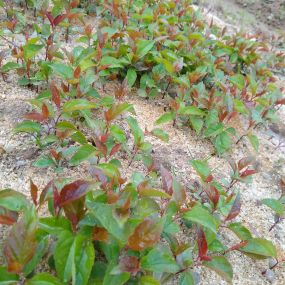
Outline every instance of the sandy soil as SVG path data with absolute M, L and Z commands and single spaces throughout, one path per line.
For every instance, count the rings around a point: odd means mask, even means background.
M 285 253 L 285 225 L 284 221 L 272 231 L 268 231 L 273 222 L 273 213 L 259 203 L 260 199 L 267 197 L 278 197 L 281 193 L 278 184 L 280 177 L 285 175 L 285 148 L 277 149 L 274 145 L 280 140 L 285 142 L 285 138 L 269 130 L 261 129 L 255 131 L 260 140 L 260 151 L 257 155 L 246 142 L 241 142 L 229 155 L 231 159 L 238 159 L 249 154 L 255 154 L 260 164 L 260 173 L 256 175 L 253 182 L 248 185 L 241 185 L 240 189 L 243 204 L 239 221 L 243 222 L 253 231 L 254 235 L 272 240 L 281 253 Z M 14 126 L 30 108 L 27 100 L 34 97 L 34 93 L 24 88 L 17 87 L 15 83 L 6 83 L 0 80 L 0 189 L 7 188 L 13 188 L 29 195 L 29 180 L 30 176 L 39 186 L 45 185 L 49 180 L 57 175 L 50 171 L 42 170 L 32 167 L 33 162 L 43 153 L 36 149 L 28 136 L 13 133 Z M 213 148 L 211 143 L 198 137 L 188 128 L 174 128 L 170 124 L 162 127 L 170 134 L 170 140 L 168 144 L 149 138 L 149 141 L 153 143 L 156 158 L 175 173 L 179 180 L 187 185 L 196 177 L 188 162 L 192 159 L 202 159 L 208 157 L 212 152 Z M 260 285 L 271 284 L 268 280 L 262 276 L 261 272 L 269 267 L 266 261 L 254 261 L 235 251 L 228 256 L 234 268 L 234 277 L 233 284 L 240 285 Z M 132 91 L 126 100 L 134 105 L 139 123 L 143 129 L 147 127 L 151 129 L 155 121 L 163 112 L 164 106 L 161 100 L 147 101 L 136 96 Z M 211 157 L 210 162 L 211 166 L 216 169 L 215 174 L 216 178 L 226 178 L 224 173 L 229 173 L 230 169 L 225 158 Z M 212 271 L 198 269 L 201 273 L 201 285 L 221 284 L 227 284 Z M 64 169 L 62 176 L 83 177 L 88 169 L 84 166 L 70 170 Z M 273 284 L 280 285 L 285 284 L 285 272 L 281 270 L 276 270 Z M 235 238 L 226 231 L 221 233 L 223 239 L 234 243 Z M 6 227 L 0 226 L 0 237 L 6 234 Z M 285 111 L 281 109 L 280 116 L 281 120 L 285 121 Z M 131 170 L 141 170 L 134 162 Z M 109 86 L 107 90 L 108 94 L 112 93 L 113 86 Z M 175 279 L 170 285 L 178 284 Z M 188 237 L 186 233 L 181 239 Z M 273 140 L 269 139 L 273 135 Z

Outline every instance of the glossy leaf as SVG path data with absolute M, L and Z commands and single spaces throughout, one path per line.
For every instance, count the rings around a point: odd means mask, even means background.
M 198 224 L 207 228 L 208 228 L 214 232 L 217 232 L 217 228 L 218 224 L 217 220 L 205 209 L 201 206 L 200 205 L 196 205 L 189 211 L 184 214 L 183 217 L 185 220 L 194 222 Z
M 233 219 L 239 215 L 241 208 L 240 194 L 239 193 L 236 197 L 231 209 L 228 215 L 225 220 L 226 221 L 232 220 Z
M 158 246 L 153 249 L 145 256 L 141 259 L 141 268 L 145 270 L 152 271 L 160 273 L 176 273 L 179 269 L 179 267 L 176 262 L 170 250 L 165 246 Z
M 160 240 L 160 236 L 162 231 L 162 225 L 156 221 L 150 219 L 146 219 L 141 223 L 137 226 L 133 234 L 129 237 L 127 246 L 133 250 L 140 251 L 141 251 L 147 248 L 153 247 Z
M 276 249 L 272 243 L 272 242 L 269 241 L 265 239 L 257 238 L 253 238 L 249 240 L 246 246 L 240 248 L 239 250 L 245 253 L 251 254 L 249 255 L 254 258 L 259 258 L 276 257 L 277 255 Z
M 223 256 L 215 256 L 213 257 L 212 257 L 211 261 L 207 261 L 203 262 L 203 265 L 213 270 L 226 280 L 229 282 L 231 282 L 233 277 L 233 270 L 231 265 L 227 259 Z

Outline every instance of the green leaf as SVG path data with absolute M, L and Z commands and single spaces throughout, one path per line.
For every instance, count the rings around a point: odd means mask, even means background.
M 240 74 L 237 74 L 230 77 L 230 82 L 234 85 L 240 90 L 242 90 L 244 88 L 245 84 L 244 76 Z
M 217 136 L 215 139 L 214 144 L 218 154 L 222 154 L 231 148 L 232 141 L 230 136 L 229 135 L 226 131 L 224 131 L 218 135 Z
M 9 72 L 10 70 L 14 70 L 22 67 L 21 66 L 21 65 L 15 62 L 9 62 L 5 64 L 1 67 L 1 72 Z
M 187 107 L 182 107 L 184 108 L 179 109 L 179 114 L 184 115 L 200 116 L 204 116 L 205 114 L 206 113 L 197 107 L 195 106 L 185 106 Z
M 141 268 L 145 270 L 150 271 L 161 273 L 175 273 L 179 271 L 179 267 L 176 262 L 170 250 L 165 246 L 157 246 L 157 247 L 153 249 L 145 256 L 141 259 Z
M 45 168 L 50 166 L 54 166 L 56 165 L 54 161 L 51 157 L 43 156 L 38 159 L 38 160 L 33 163 L 33 166 L 41 168 Z
M 32 58 L 38 54 L 39 52 L 43 47 L 43 45 L 29 44 L 23 46 L 24 56 L 25 59 L 28 60 Z
M 77 165 L 91 157 L 94 154 L 99 151 L 95 148 L 95 147 L 89 144 L 84 144 L 86 145 L 81 146 L 77 151 L 72 157 L 70 160 L 70 164 L 73 165 Z
M 198 174 L 204 181 L 211 175 L 211 171 L 206 161 L 200 160 L 192 160 L 191 163 L 192 167 L 195 169 Z
M 231 265 L 228 261 L 224 256 L 215 256 L 210 258 L 212 258 L 212 260 L 211 261 L 207 261 L 203 262 L 203 265 L 213 270 L 226 280 L 226 281 L 231 282 L 233 277 L 233 270 Z
M 31 121 L 25 121 L 16 125 L 16 126 L 14 130 L 16 132 L 36 133 L 40 133 L 42 129 L 41 125 L 39 123 Z
M 165 142 L 168 142 L 169 140 L 169 136 L 166 132 L 161 129 L 157 128 L 156 128 L 152 130 L 151 133 L 154 136 L 160 139 Z
M 278 200 L 276 199 L 272 199 L 269 198 L 261 200 L 261 203 L 269 207 L 270 208 L 280 216 L 282 216 L 284 213 L 284 208 L 285 208 L 283 204 Z
M 158 280 L 151 276 L 145 275 L 147 276 L 142 276 L 140 279 L 138 284 L 141 285 L 159 285 L 161 284 Z
M 206 129 L 204 133 L 205 137 L 215 137 L 224 131 L 224 125 L 222 123 L 218 123 L 216 124 L 212 124 Z
M 135 69 L 130 68 L 129 70 L 128 68 L 126 79 L 127 77 L 128 84 L 131 88 L 135 83 L 137 78 L 137 74 Z
M 256 136 L 252 134 L 248 134 L 247 136 L 251 144 L 255 151 L 258 151 L 259 149 L 259 141 L 257 137 L 258 136 Z
M 196 205 L 189 211 L 184 214 L 183 217 L 185 220 L 194 222 L 205 227 L 210 229 L 211 230 L 216 233 L 218 228 L 218 223 L 216 219 L 205 209 L 201 206 L 200 205 Z
M 52 275 L 48 273 L 40 273 L 36 275 L 31 279 L 26 281 L 25 285 L 63 285 L 63 283 L 61 283 L 59 279 L 58 279 Z
M 234 99 L 234 105 L 236 110 L 240 113 L 245 115 L 248 114 L 248 111 L 243 101 L 242 101 L 238 99 Z
M 232 223 L 227 227 L 231 230 L 242 240 L 248 240 L 252 238 L 252 236 L 249 230 L 240 223 Z
M 171 112 L 167 112 L 162 115 L 155 121 L 155 125 L 157 125 L 169 122 L 174 120 L 175 116 L 175 114 Z
M 5 267 L 1 266 L 0 269 L 0 285 L 14 285 L 18 284 L 19 278 L 20 277 L 16 274 L 9 273 Z
M 5 189 L 0 191 L 0 206 L 4 207 L 6 209 L 17 212 L 22 211 L 30 207 L 30 204 L 27 199 L 26 196 L 19 192 L 15 191 L 11 189 Z
M 137 144 L 144 142 L 144 133 L 141 128 L 140 128 L 136 119 L 130 116 L 130 117 L 127 118 L 127 121 L 132 131 L 134 137 L 134 141 L 135 145 L 139 145 Z
M 73 68 L 69 66 L 62 63 L 53 63 L 52 62 L 51 67 L 56 74 L 60 76 L 64 79 L 72 79 L 74 74 Z
M 139 191 L 140 196 L 143 197 L 157 197 L 169 199 L 171 198 L 171 196 L 165 192 L 155 189 L 151 189 L 148 188 L 144 189 L 143 189 Z
M 33 272 L 40 262 L 43 256 L 46 252 L 48 247 L 48 236 L 44 236 L 40 241 L 36 249 L 35 253 L 33 257 L 24 267 L 23 272 L 25 276 L 27 276 Z
M 75 236 L 70 232 L 64 231 L 57 242 L 55 247 L 54 252 L 55 265 L 57 273 L 59 277 L 63 282 L 67 282 L 72 279 L 72 284 L 79 285 L 84 285 L 88 283 L 89 276 L 90 276 L 95 257 L 95 253 L 93 245 L 91 241 L 87 240 L 84 236 L 80 235 Z
M 190 116 L 190 120 L 192 127 L 198 134 L 200 133 L 202 129 L 204 124 L 204 120 L 202 118 L 195 116 Z
M 56 235 L 60 235 L 63 231 L 71 231 L 71 225 L 69 221 L 65 218 L 61 216 L 57 216 L 59 217 L 51 217 L 41 218 L 39 222 L 39 224 L 40 228 L 50 234 Z
M 250 255 L 248 256 L 259 259 L 270 257 L 275 257 L 276 259 L 277 254 L 276 249 L 272 243 L 272 242 L 265 239 L 257 238 L 253 238 L 249 240 L 248 239 L 248 244 L 245 246 L 240 248 L 240 252 L 241 251 Z
M 67 101 L 63 106 L 63 112 L 71 112 L 80 110 L 93 109 L 98 107 L 98 105 L 89 101 L 85 99 L 72 99 L 74 100 Z
M 121 285 L 127 284 L 126 283 L 130 278 L 130 273 L 126 272 L 125 272 L 118 274 L 115 275 L 111 274 L 111 272 L 115 266 L 111 263 L 108 267 L 106 273 L 105 272 L 105 277 L 102 285 L 110 285 L 112 284 Z
M 180 277 L 179 281 L 179 285 L 195 285 L 195 281 L 193 276 L 191 272 L 186 272 L 188 271 L 184 272 L 183 272 Z
M 155 43 L 155 41 L 151 40 L 147 40 L 141 39 L 137 42 L 137 46 L 136 55 L 140 58 L 144 57 L 153 47 Z
M 126 238 L 123 232 L 123 229 L 118 222 L 114 216 L 114 214 L 112 206 L 107 204 L 97 203 L 89 203 L 91 204 L 87 205 L 90 210 L 95 216 L 96 219 L 98 220 L 102 227 L 104 227 L 111 234 L 116 238 L 120 239 L 122 242 Z

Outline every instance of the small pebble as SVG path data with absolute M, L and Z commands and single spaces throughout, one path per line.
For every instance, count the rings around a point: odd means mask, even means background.
M 267 269 L 264 276 L 265 276 L 266 279 L 271 283 L 273 283 L 275 280 L 275 276 L 276 278 L 274 271 L 270 269 Z

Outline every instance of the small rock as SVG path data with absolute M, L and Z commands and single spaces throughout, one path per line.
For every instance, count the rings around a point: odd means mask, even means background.
M 26 161 L 22 160 L 18 160 L 16 163 L 16 167 L 18 168 L 22 166 L 25 166 L 27 164 Z
M 264 275 L 267 280 L 271 283 L 273 283 L 275 280 L 275 276 L 276 278 L 274 271 L 270 269 L 267 269 Z
M 269 267 L 271 268 L 275 266 L 277 262 L 275 259 L 271 258 L 268 260 Z

